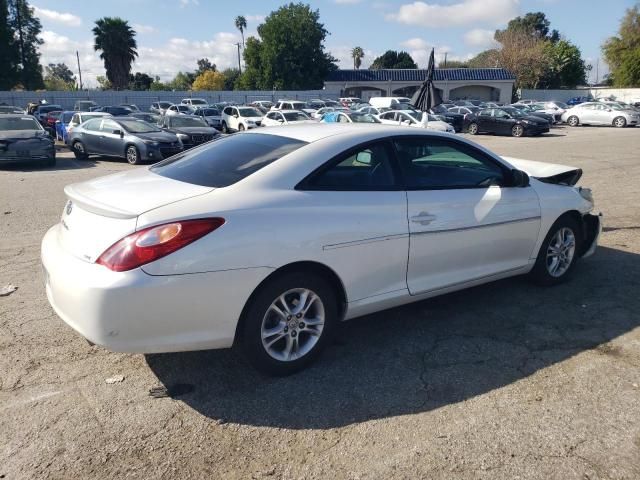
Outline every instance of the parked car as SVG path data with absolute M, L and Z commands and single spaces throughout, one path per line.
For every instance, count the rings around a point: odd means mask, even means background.
M 128 108 L 133 111 L 132 112 L 136 113 L 140 112 L 140 110 L 138 106 L 134 104 L 123 104 L 125 103 L 119 105 L 122 107 Z
M 588 102 L 592 102 L 594 98 L 590 95 L 588 96 L 581 96 L 573 97 L 568 100 L 566 102 L 568 106 L 574 106 L 583 103 Z
M 599 102 L 589 102 L 577 105 L 565 111 L 561 117 L 562 121 L 573 127 L 580 125 L 611 125 L 620 128 L 631 126 L 636 126 L 640 121 L 640 115 L 637 111 L 625 109 L 616 105 L 609 105 Z
M 201 98 L 184 98 L 186 99 L 182 99 L 181 103 L 182 105 L 186 105 L 189 109 L 193 111 L 197 109 L 198 108 L 203 108 L 209 106 L 208 102 L 205 99 Z
M 43 115 L 41 123 L 45 129 L 48 129 L 55 134 L 55 125 L 57 121 L 62 113 L 62 110 L 54 110 L 56 111 L 51 111 Z
M 548 122 L 551 127 L 555 121 L 555 117 L 552 115 L 544 112 L 544 110 L 536 110 L 538 104 L 531 104 L 527 105 L 515 103 L 510 106 L 515 108 L 527 115 L 535 116 L 543 119 Z
M 470 135 L 475 135 L 481 133 L 489 133 L 509 135 L 516 137 L 540 135 L 549 131 L 550 126 L 548 122 L 538 117 L 528 115 L 513 107 L 503 107 L 501 108 L 484 109 L 476 114 L 470 115 L 465 119 L 466 129 Z
M 318 99 L 313 99 L 311 100 L 306 102 L 306 105 L 308 109 L 314 110 L 316 111 L 327 106 L 325 102 L 325 101 Z
M 381 123 L 381 121 L 373 115 L 352 111 L 333 111 L 325 114 L 322 118 L 321 123 L 366 123 L 370 124 L 377 123 Z
M 462 107 L 475 107 L 476 105 L 470 101 L 466 100 L 457 100 L 453 102 L 455 106 Z
M 201 118 L 210 126 L 220 130 L 222 129 L 222 118 L 221 111 L 215 108 L 211 107 L 204 108 L 199 108 L 194 111 L 193 115 Z
M 161 121 L 160 126 L 163 130 L 176 134 L 182 143 L 185 149 L 191 148 L 212 140 L 220 134 L 216 129 L 210 126 L 201 118 L 194 116 L 177 116 L 164 116 Z
M 448 112 L 453 113 L 461 114 L 465 116 L 471 114 L 477 113 L 482 108 L 475 106 L 455 106 L 457 107 L 452 107 L 448 109 Z
M 191 115 L 193 112 L 189 106 L 181 104 L 173 104 L 168 107 L 165 111 L 165 116 L 178 115 Z
M 437 119 L 434 115 L 421 112 L 414 110 L 390 110 L 379 115 L 378 118 L 381 123 L 392 125 L 400 125 L 418 128 L 422 128 L 451 133 L 455 133 L 455 129 L 449 124 L 443 121 Z
M 82 160 L 86 159 L 91 155 L 109 156 L 127 159 L 130 164 L 135 165 L 145 161 L 158 161 L 176 154 L 183 150 L 183 145 L 174 133 L 163 131 L 159 127 L 138 119 L 130 117 L 109 117 L 107 118 L 93 118 L 76 127 L 69 135 L 69 144 L 76 158 Z
M 446 122 L 453 126 L 456 132 L 461 132 L 463 129 L 465 115 L 449 111 L 445 104 L 441 104 L 435 106 L 430 109 L 429 113 L 443 117 Z
M 516 103 L 518 103 L 526 105 L 538 102 L 538 100 L 528 99 L 521 99 Z
M 273 107 L 273 102 L 265 100 L 258 100 L 250 103 L 249 106 L 251 106 L 265 113 Z
M 503 105 L 500 104 L 495 102 L 481 102 L 479 106 L 481 108 L 501 108 Z
M 164 101 L 160 101 L 156 102 L 152 102 L 149 109 L 150 112 L 155 114 L 164 115 L 167 109 L 173 104 L 172 102 Z
M 384 112 L 389 110 L 389 108 L 379 107 L 381 108 L 370 106 L 370 105 L 361 108 L 357 110 L 358 112 L 368 114 L 375 115 L 379 115 Z
M 428 130 L 398 127 L 361 128 L 357 125 L 308 125 L 256 130 L 223 138 L 151 166 L 67 186 L 61 220 L 43 236 L 41 251 L 47 297 L 56 314 L 73 329 L 93 343 L 115 351 L 147 353 L 225 348 L 237 344 L 257 369 L 272 374 L 291 374 L 309 365 L 329 343 L 341 321 L 496 280 L 526 274 L 541 285 L 556 285 L 580 273 L 578 260 L 595 252 L 601 225 L 589 190 L 575 187 L 582 170 L 573 167 L 501 157 L 465 139 Z
M 15 114 L 24 115 L 26 112 L 22 109 L 18 107 L 6 105 L 0 105 L 0 114 Z
M 303 112 L 298 110 L 281 110 L 279 111 L 271 111 L 266 114 L 262 121 L 262 126 L 277 126 L 310 123 L 317 123 Z
M 68 132 L 68 128 L 71 123 L 73 116 L 77 113 L 74 111 L 63 111 L 60 115 L 54 126 L 55 130 L 55 139 L 62 142 L 66 143 Z
M 68 144 L 68 136 L 77 126 L 90 119 L 96 118 L 109 117 L 112 115 L 105 112 L 75 112 L 66 128 L 67 135 L 65 139 L 65 143 Z
M 223 109 L 222 114 L 222 131 L 225 133 L 247 130 L 261 126 L 262 121 L 262 113 L 252 107 L 232 106 L 228 106 Z
M 336 107 L 325 107 L 321 108 L 310 115 L 312 119 L 321 120 L 326 113 L 337 111 L 349 112 L 351 110 L 346 107 L 343 107 L 340 106 Z
M 360 103 L 363 101 L 358 97 L 342 97 L 338 99 L 338 102 L 341 106 L 346 107 L 350 107 L 352 103 L 353 104 L 356 103 Z
M 133 110 L 127 107 L 121 106 L 104 106 L 96 109 L 93 111 L 99 112 L 108 113 L 114 116 L 125 116 L 135 112 Z
M 309 108 L 305 102 L 294 100 L 280 100 L 271 107 L 271 111 L 280 110 L 297 110 L 302 111 L 310 115 L 316 111 L 315 109 Z
M 34 164 L 48 166 L 54 166 L 56 161 L 54 140 L 36 119 L 32 115 L 18 114 L 5 114 L 0 116 L 0 164 L 11 163 L 20 163 L 28 165 Z
M 147 113 L 138 111 L 130 114 L 128 116 L 136 118 L 147 122 L 153 124 L 158 124 L 162 118 L 161 115 L 152 113 Z
M 79 100 L 74 103 L 74 107 L 73 110 L 76 111 L 80 111 L 85 112 L 92 111 L 98 108 L 99 108 L 99 106 L 95 101 L 87 100 Z
M 390 108 L 396 105 L 400 104 L 409 106 L 411 99 L 404 97 L 371 97 L 368 102 L 371 106 L 379 108 Z
M 54 104 L 42 104 L 35 107 L 33 111 L 33 115 L 44 127 L 45 121 L 45 117 L 51 112 L 64 110 L 60 105 Z

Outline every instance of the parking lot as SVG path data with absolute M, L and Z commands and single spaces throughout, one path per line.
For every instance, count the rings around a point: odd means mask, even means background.
M 115 354 L 89 344 L 54 314 L 45 297 L 39 257 L 40 240 L 49 226 L 57 222 L 65 202 L 64 185 L 131 168 L 124 160 L 94 159 L 77 162 L 69 152 L 59 153 L 57 167 L 45 170 L 16 167 L 0 169 L 0 286 L 13 283 L 19 290 L 0 299 L 0 479 L 149 478 L 304 478 L 367 479 L 400 478 L 449 479 L 639 479 L 640 475 L 640 130 L 636 128 L 557 127 L 541 138 L 478 136 L 472 139 L 502 155 L 573 165 L 585 170 L 580 184 L 593 189 L 597 209 L 604 213 L 604 229 L 596 255 L 579 263 L 571 282 L 551 289 L 534 286 L 523 278 L 509 279 L 346 322 L 337 340 L 312 367 L 290 378 L 267 378 L 255 372 L 237 352 L 227 350 L 155 355 Z M 166 387 L 167 396 L 149 394 L 155 387 Z

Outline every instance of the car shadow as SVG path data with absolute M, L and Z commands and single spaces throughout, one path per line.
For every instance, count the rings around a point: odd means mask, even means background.
M 0 170 L 22 172 L 54 171 L 63 171 L 83 169 L 92 168 L 98 166 L 97 162 L 91 159 L 85 160 L 78 160 L 74 158 L 62 158 L 58 157 L 56 160 L 56 165 L 52 166 L 47 166 L 36 163 L 22 163 L 6 164 L 1 166 Z
M 573 280 L 551 289 L 534 286 L 524 278 L 513 278 L 382 312 L 344 323 L 338 341 L 310 368 L 293 376 L 281 378 L 266 377 L 253 370 L 236 350 L 225 350 L 146 355 L 147 363 L 160 381 L 174 397 L 207 417 L 223 422 L 297 429 L 322 429 L 343 426 L 364 421 L 427 411 L 468 399 L 511 384 L 587 350 L 595 349 L 596 354 L 623 356 L 625 351 L 606 343 L 640 325 L 638 287 L 640 283 L 640 255 L 609 248 L 600 248 L 595 256 L 578 264 Z

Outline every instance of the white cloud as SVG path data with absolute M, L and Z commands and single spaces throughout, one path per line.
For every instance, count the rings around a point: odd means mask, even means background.
M 72 26 L 74 27 L 82 25 L 82 19 L 79 17 L 70 13 L 64 13 L 46 9 L 40 8 L 34 5 L 33 6 L 34 12 L 39 18 L 48 20 L 52 22 L 59 23 L 68 26 Z
M 245 19 L 246 19 L 248 23 L 260 23 L 264 22 L 264 21 L 266 17 L 265 15 L 245 15 Z
M 446 55 L 447 61 L 466 61 L 473 57 L 473 54 L 455 54 L 450 46 L 442 44 L 433 44 L 421 38 L 411 38 L 400 43 L 400 46 L 407 50 L 418 66 L 420 68 L 427 68 L 432 47 L 434 50 L 434 55 L 437 66 L 445 61 L 444 60 Z
M 157 31 L 154 27 L 149 25 L 133 23 L 132 28 L 139 34 L 148 34 L 153 33 Z
M 445 27 L 458 26 L 482 23 L 480 24 L 498 25 L 504 23 L 517 15 L 520 0 L 463 0 L 457 3 L 444 5 L 419 1 L 413 3 L 402 5 L 396 13 L 386 15 L 386 19 L 406 24 L 428 27 Z
M 480 48 L 486 48 L 495 47 L 497 42 L 495 42 L 494 37 L 494 30 L 477 29 L 473 29 L 464 34 L 464 41 L 467 45 Z
M 198 6 L 200 4 L 199 1 L 200 0 L 181 0 L 179 1 L 181 9 L 182 8 L 184 8 L 190 5 Z
M 420 38 L 413 38 L 408 40 L 407 40 L 400 43 L 401 46 L 408 49 L 414 49 L 412 50 L 422 49 L 426 50 L 432 47 L 429 43 L 424 40 Z

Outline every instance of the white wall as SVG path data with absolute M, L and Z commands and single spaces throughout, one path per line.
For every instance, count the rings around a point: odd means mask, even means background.
M 628 102 L 633 99 L 640 101 L 640 88 L 628 88 L 624 89 L 608 88 L 586 88 L 584 89 L 550 90 L 544 90 L 522 89 L 521 96 L 522 99 L 531 99 L 544 101 L 549 100 L 566 101 L 573 97 L 590 95 L 594 98 L 599 98 L 613 96 L 617 100 Z

